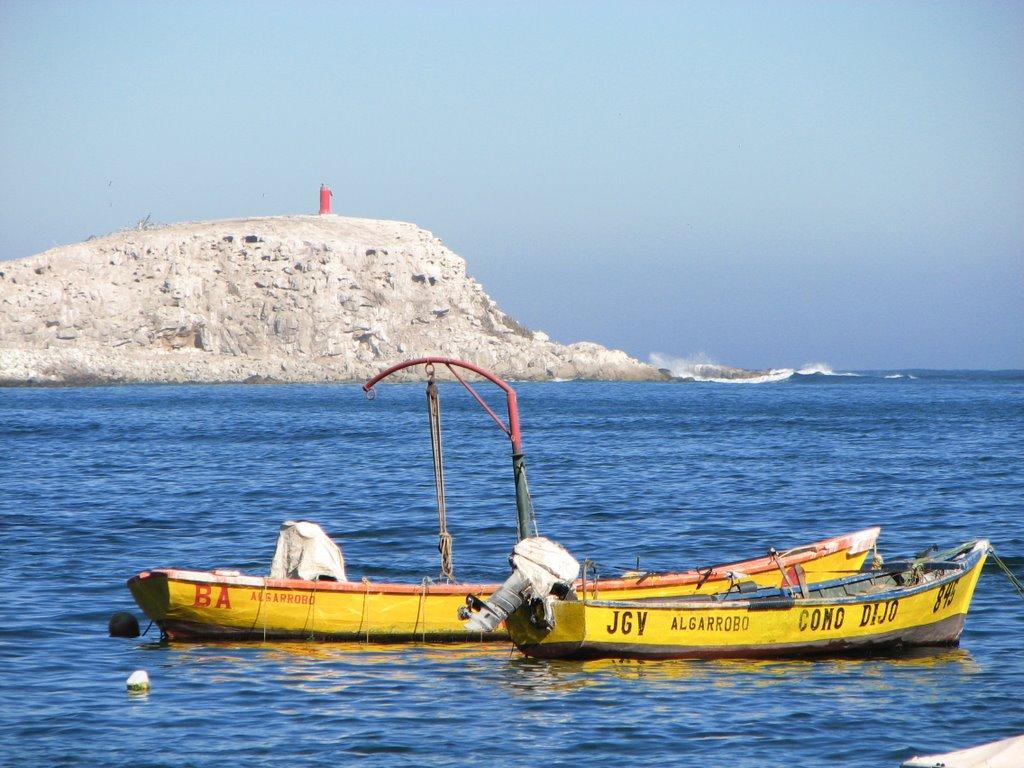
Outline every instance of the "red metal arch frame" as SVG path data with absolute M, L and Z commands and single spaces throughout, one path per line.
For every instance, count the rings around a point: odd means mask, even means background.
M 533 508 L 527 485 L 516 391 L 507 382 L 488 370 L 469 362 L 446 357 L 423 357 L 402 362 L 388 368 L 367 381 L 362 387 L 368 398 L 375 397 L 374 385 L 395 373 L 410 367 L 443 365 L 495 422 L 511 441 L 520 539 L 536 534 L 537 530 Z M 507 426 L 457 370 L 457 367 L 469 371 L 491 382 L 505 392 L 507 405 L 508 421 Z
M 488 370 L 468 362 L 450 358 L 436 357 L 424 357 L 403 362 L 393 366 L 378 374 L 363 385 L 364 392 L 372 399 L 375 385 L 384 379 L 401 370 L 422 365 L 444 365 L 482 407 L 511 441 L 513 453 L 522 454 L 522 442 L 516 393 L 509 384 Z M 500 418 L 462 376 L 457 372 L 456 368 L 462 368 L 472 372 L 488 380 L 503 390 L 506 394 L 508 417 L 508 424 L 503 423 Z

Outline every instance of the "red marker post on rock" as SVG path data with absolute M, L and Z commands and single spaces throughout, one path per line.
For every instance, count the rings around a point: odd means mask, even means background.
M 320 188 L 320 203 L 319 214 L 331 214 L 331 198 L 333 193 L 331 191 L 326 185 L 322 184 Z

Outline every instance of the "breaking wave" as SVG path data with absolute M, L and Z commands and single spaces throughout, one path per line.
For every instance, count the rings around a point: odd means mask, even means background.
M 810 363 L 795 371 L 796 374 L 805 376 L 814 375 L 830 376 L 857 377 L 861 375 L 853 372 L 836 372 L 827 363 Z
M 719 364 L 703 353 L 689 357 L 679 358 L 655 352 L 649 355 L 649 362 L 657 368 L 667 370 L 674 377 L 690 381 L 739 384 L 754 384 L 780 382 L 801 377 L 805 379 L 820 377 L 852 377 L 859 378 L 860 374 L 849 372 L 836 372 L 828 364 L 819 362 L 809 363 L 799 368 L 775 368 L 760 370 L 743 369 Z

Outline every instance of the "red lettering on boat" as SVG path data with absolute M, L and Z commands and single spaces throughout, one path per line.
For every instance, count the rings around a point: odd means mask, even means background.
M 226 585 L 221 585 L 219 595 L 215 607 L 218 608 L 231 609 L 228 589 Z M 209 604 L 209 599 L 206 603 Z
M 212 586 L 207 584 L 195 584 L 195 596 L 193 606 L 196 607 L 209 607 L 211 604 L 211 597 L 210 597 Z

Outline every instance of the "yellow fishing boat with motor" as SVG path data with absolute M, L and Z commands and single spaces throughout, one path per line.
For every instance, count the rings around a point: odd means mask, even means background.
M 499 584 L 441 583 L 425 580 L 420 583 L 403 583 L 248 576 L 232 570 L 199 571 L 162 568 L 143 572 L 128 580 L 128 587 L 144 613 L 159 626 L 166 637 L 173 640 L 236 640 L 291 639 L 387 642 L 455 642 L 508 639 L 504 626 L 484 632 L 468 632 L 456 614 L 471 594 L 492 594 Z M 578 580 L 575 586 L 581 596 L 624 599 L 710 594 L 728 589 L 740 573 L 760 585 L 775 585 L 800 573 L 811 583 L 860 569 L 878 537 L 879 528 L 871 528 L 798 547 L 790 551 L 745 561 L 661 574 L 636 573 L 612 579 Z
M 512 387 L 489 371 L 467 362 L 444 358 L 419 358 L 387 369 L 363 386 L 369 397 L 379 380 L 422 364 L 426 368 L 428 405 L 438 511 L 442 579 L 405 583 L 348 580 L 341 551 L 317 525 L 307 522 L 285 522 L 269 577 L 249 575 L 230 569 L 203 571 L 174 568 L 149 569 L 128 579 L 128 586 L 138 605 L 169 640 L 245 640 L 282 639 L 453 642 L 507 638 L 504 627 L 496 626 L 484 632 L 467 631 L 456 614 L 470 595 L 494 593 L 498 584 L 460 583 L 454 577 L 451 536 L 447 533 L 443 465 L 440 435 L 440 404 L 434 374 L 435 366 L 463 385 L 511 441 L 519 539 L 535 535 L 537 527 L 527 484 L 516 395 Z M 724 591 L 741 579 L 764 587 L 803 580 L 812 583 L 861 570 L 867 556 L 874 551 L 880 528 L 873 527 L 743 561 L 665 573 L 631 572 L 611 579 L 581 578 L 573 587 L 582 597 L 615 599 L 664 598 Z M 466 380 L 467 372 L 495 384 L 505 393 L 508 417 L 504 422 Z
M 918 646 L 957 646 L 975 588 L 991 547 L 987 540 L 973 541 L 952 549 L 890 564 L 883 569 L 816 584 L 801 583 L 778 588 L 759 588 L 741 582 L 728 591 L 714 595 L 630 600 L 581 599 L 570 589 L 579 564 L 559 545 L 539 537 L 519 542 L 511 558 L 515 570 L 503 586 L 486 600 L 471 597 L 467 625 L 477 631 L 505 619 L 512 641 L 528 657 L 581 659 L 606 658 L 660 659 L 675 658 L 762 658 L 859 653 Z

